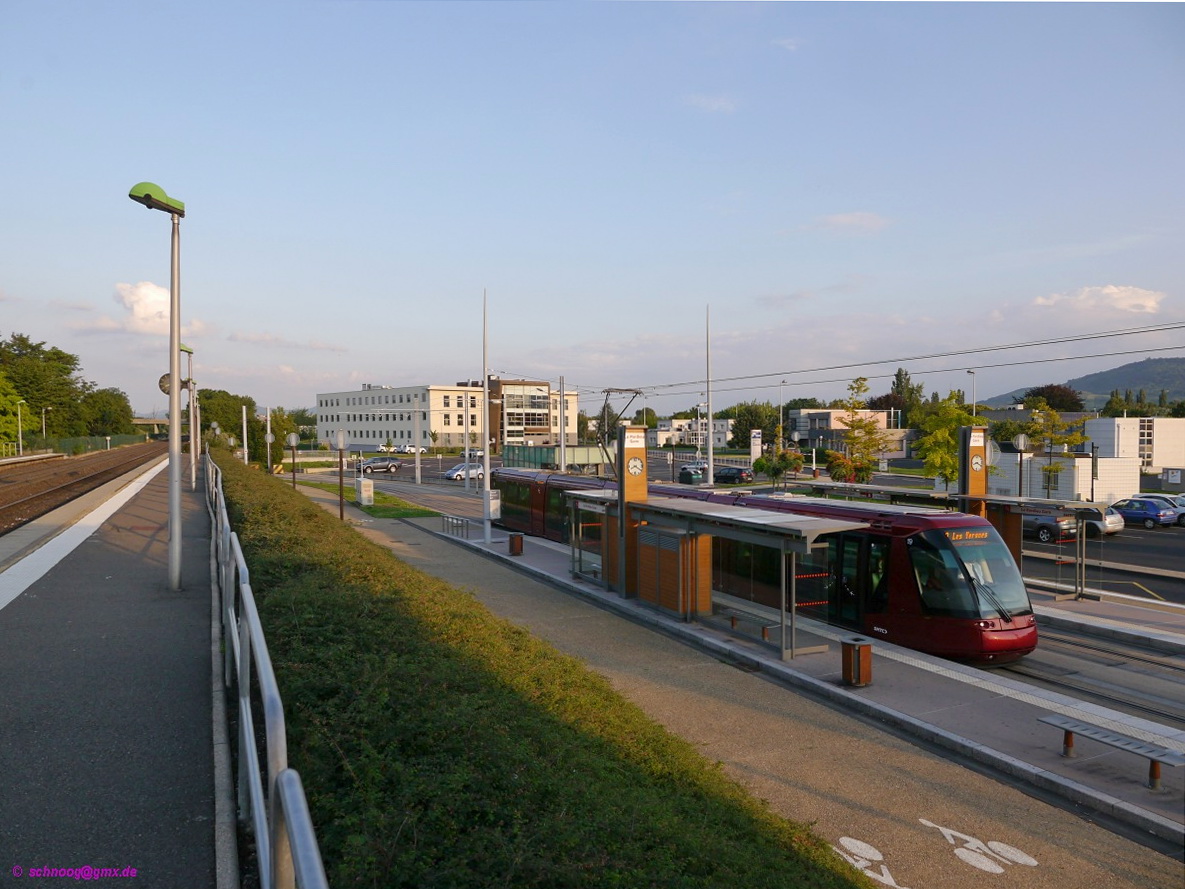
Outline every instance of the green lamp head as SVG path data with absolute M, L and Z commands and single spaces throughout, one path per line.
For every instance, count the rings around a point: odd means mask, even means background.
M 169 197 L 159 185 L 149 182 L 141 182 L 132 187 L 128 194 L 132 200 L 142 204 L 150 209 L 157 209 L 181 217 L 185 217 L 185 206 L 183 202 Z

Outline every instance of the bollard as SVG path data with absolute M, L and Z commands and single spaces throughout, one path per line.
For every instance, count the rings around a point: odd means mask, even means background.
M 509 544 L 509 554 L 512 556 L 521 556 L 523 553 L 523 539 L 524 535 L 521 533 L 511 533 L 508 538 Z
M 844 684 L 856 687 L 861 687 L 869 685 L 872 679 L 871 651 L 872 647 L 870 640 L 860 637 L 850 637 L 841 640 L 842 660 L 842 676 Z

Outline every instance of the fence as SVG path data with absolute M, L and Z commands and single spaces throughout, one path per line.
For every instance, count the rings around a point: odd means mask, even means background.
M 237 535 L 230 528 L 222 485 L 221 471 L 207 453 L 204 457 L 207 503 L 212 521 L 214 580 L 218 584 L 224 656 L 223 675 L 225 688 L 236 688 L 238 705 L 238 740 L 237 787 L 239 820 L 253 829 L 262 889 L 294 889 L 297 882 L 302 889 L 329 889 L 300 777 L 287 764 L 286 733 L 283 707 L 249 580 L 249 573 Z M 263 717 L 267 764 L 266 793 L 260 764 L 251 693 L 253 665 Z

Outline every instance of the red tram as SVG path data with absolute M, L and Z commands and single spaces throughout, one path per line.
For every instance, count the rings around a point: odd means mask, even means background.
M 984 518 L 936 509 L 652 484 L 651 495 L 713 501 L 761 509 L 867 523 L 868 529 L 829 536 L 826 548 L 797 560 L 796 587 L 800 613 L 902 646 L 951 659 L 989 665 L 1004 664 L 1030 653 L 1037 645 L 1037 630 L 1032 606 L 1015 560 L 993 526 Z M 564 491 L 615 488 L 613 481 L 543 471 L 502 469 L 492 473 L 492 485 L 500 491 L 503 525 L 509 529 L 561 541 L 568 540 Z M 778 555 L 771 549 L 720 537 L 713 545 L 713 590 L 777 609 L 780 600 Z

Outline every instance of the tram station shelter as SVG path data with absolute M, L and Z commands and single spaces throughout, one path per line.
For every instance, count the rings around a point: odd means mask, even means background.
M 794 515 L 706 501 L 665 498 L 626 500 L 624 529 L 620 520 L 623 502 L 618 491 L 600 490 L 566 492 L 569 513 L 572 574 L 628 598 L 635 598 L 688 622 L 715 614 L 712 584 L 712 547 L 714 538 L 731 539 L 769 548 L 781 555 L 781 611 L 777 637 L 782 659 L 825 649 L 797 646 L 796 558 L 826 544 L 819 541 L 826 535 L 869 527 L 864 523 Z

